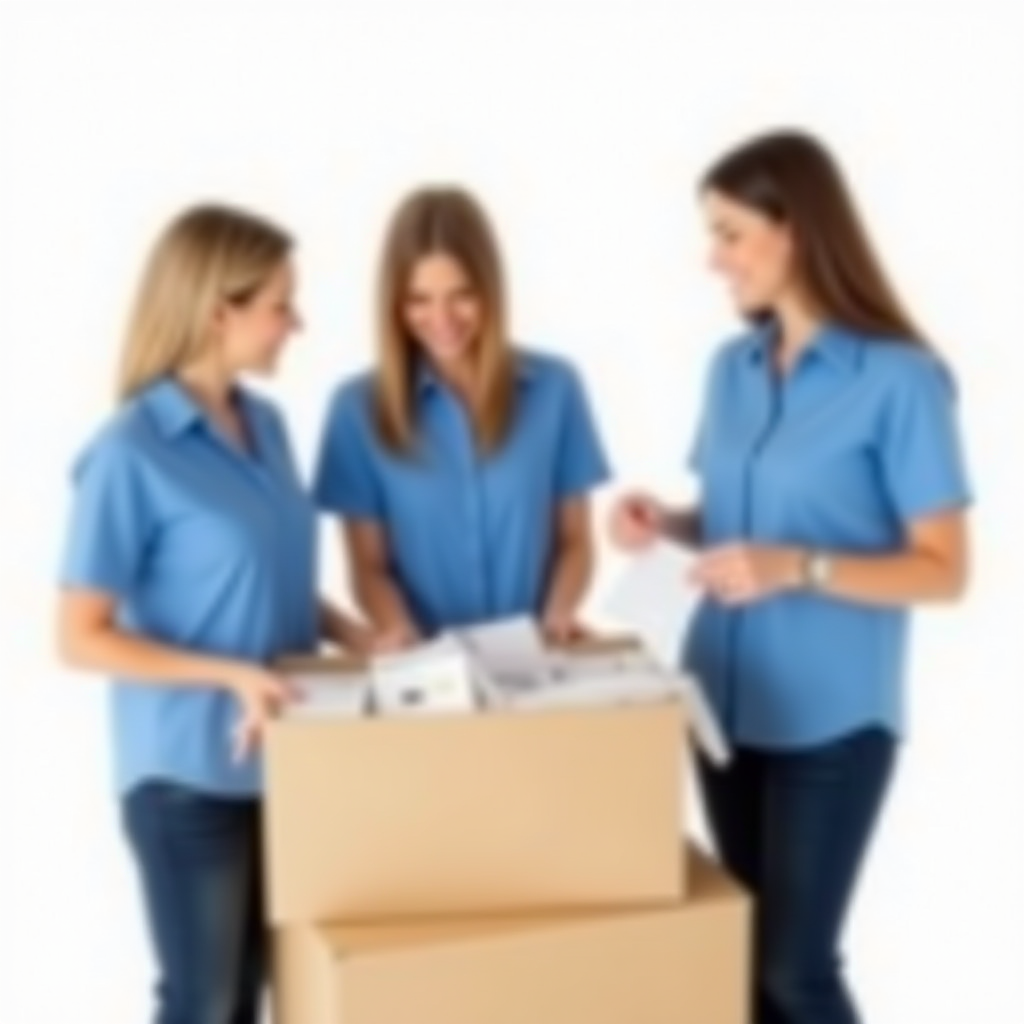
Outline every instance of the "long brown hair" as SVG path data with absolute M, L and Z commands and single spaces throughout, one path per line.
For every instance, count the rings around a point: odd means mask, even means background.
M 376 381 L 376 416 L 378 429 L 386 446 L 396 453 L 411 453 L 416 443 L 414 388 L 418 351 L 403 322 L 403 306 L 416 262 L 427 256 L 444 255 L 458 262 L 478 294 L 484 314 L 481 335 L 476 341 L 474 356 L 478 390 L 472 413 L 478 441 L 483 451 L 493 451 L 505 438 L 514 409 L 514 354 L 508 341 L 506 299 L 503 269 L 494 230 L 480 203 L 465 190 L 453 187 L 433 187 L 416 190 L 401 203 L 388 227 L 379 270 L 378 299 L 378 371 Z
M 838 163 L 822 142 L 806 132 L 791 130 L 763 134 L 725 154 L 706 171 L 700 181 L 700 192 L 712 191 L 755 210 L 779 224 L 786 224 L 793 233 L 797 276 L 819 314 L 836 323 L 864 333 L 869 339 L 927 345 L 926 339 L 897 294 L 878 257 Z M 761 321 L 767 317 L 766 310 L 753 318 Z
M 174 372 L 199 355 L 209 340 L 210 326 L 219 303 L 243 304 L 250 301 L 289 254 L 294 242 L 288 232 L 258 215 L 228 206 L 204 203 L 183 211 L 164 229 L 151 250 L 139 282 L 122 350 L 116 388 L 116 399 L 122 403 L 161 377 Z

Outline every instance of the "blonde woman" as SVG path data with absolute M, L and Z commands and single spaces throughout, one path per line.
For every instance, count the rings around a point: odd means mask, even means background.
M 478 201 L 461 189 L 432 188 L 409 195 L 396 212 L 386 237 L 380 273 L 377 365 L 336 388 L 325 426 L 314 488 L 321 507 L 343 519 L 357 598 L 374 624 L 410 641 L 445 628 L 518 613 L 536 617 L 553 640 L 566 640 L 578 629 L 577 612 L 591 578 L 593 553 L 588 494 L 608 477 L 606 460 L 581 380 L 569 362 L 510 343 L 502 268 L 494 232 Z
M 117 783 L 126 834 L 137 863 L 159 971 L 157 1024 L 257 1024 L 264 959 L 259 856 L 259 764 L 252 747 L 264 723 L 291 695 L 267 665 L 277 654 L 314 649 L 321 635 L 345 645 L 365 646 L 368 634 L 315 595 L 315 512 L 296 475 L 285 427 L 276 408 L 241 385 L 241 374 L 270 375 L 299 320 L 294 305 L 295 273 L 288 234 L 254 215 L 222 207 L 190 209 L 171 224 L 156 244 L 142 278 L 125 346 L 118 390 L 119 408 L 87 446 L 76 464 L 74 498 L 62 570 L 58 642 L 68 663 L 114 677 L 112 709 Z

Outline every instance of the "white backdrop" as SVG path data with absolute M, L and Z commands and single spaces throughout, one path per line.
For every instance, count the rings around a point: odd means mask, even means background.
M 845 160 L 884 254 L 912 305 L 958 367 L 964 386 L 969 451 L 977 488 L 975 585 L 964 607 L 921 615 L 913 664 L 913 734 L 851 925 L 852 968 L 873 1024 L 1021 1024 L 1022 843 L 1020 813 L 1022 695 L 1017 599 L 1023 566 L 1019 455 L 1024 417 L 1019 381 L 1022 78 L 1008 4 L 966 3 L 579 3 L 200 3 L 0 4 L 0 331 L 5 366 L 0 381 L 0 611 L 0 769 L 3 821 L 0 831 L 0 1017 L 15 1024 L 138 1024 L 147 1017 L 150 962 L 110 798 L 101 684 L 63 672 L 51 655 L 52 582 L 65 509 L 67 461 L 105 409 L 124 312 L 141 256 L 153 233 L 182 204 L 209 197 L 249 204 L 285 220 L 301 237 L 302 303 L 309 323 L 273 389 L 290 412 L 298 446 L 307 463 L 328 388 L 368 356 L 372 273 L 383 220 L 401 191 L 430 179 L 456 180 L 476 189 L 495 214 L 510 267 L 517 335 L 576 358 L 584 370 L 621 478 L 685 498 L 691 485 L 678 468 L 694 422 L 702 370 L 715 343 L 735 328 L 721 290 L 704 272 L 704 239 L 692 192 L 696 174 L 724 146 L 762 127 L 795 123 L 821 132 Z M 326 579 L 340 594 L 338 555 L 328 535 Z M 605 559 L 598 594 L 617 566 Z

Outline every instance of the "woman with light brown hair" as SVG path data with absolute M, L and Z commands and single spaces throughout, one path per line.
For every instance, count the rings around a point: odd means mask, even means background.
M 402 203 L 389 226 L 380 268 L 377 366 L 338 385 L 325 423 L 315 486 L 319 505 L 343 520 L 355 592 L 371 622 L 412 642 L 442 629 L 510 615 L 534 615 L 551 639 L 568 640 L 578 628 L 577 614 L 591 577 L 593 557 L 589 494 L 608 477 L 606 461 L 580 377 L 566 360 L 511 343 L 504 277 L 494 232 L 478 201 L 461 189 L 429 188 L 414 193 Z
M 157 1024 L 257 1024 L 265 958 L 260 859 L 260 764 L 252 748 L 264 724 L 292 695 L 268 665 L 283 653 L 312 651 L 322 637 L 365 649 L 369 634 L 316 595 L 315 511 L 298 478 L 284 421 L 271 403 L 241 384 L 243 374 L 270 375 L 299 320 L 294 303 L 295 277 L 290 236 L 279 227 L 247 212 L 205 205 L 177 216 L 157 241 L 141 279 L 125 344 L 117 396 L 119 407 L 82 451 L 74 470 L 75 490 L 61 574 L 59 645 L 68 664 L 113 676 L 112 709 L 116 780 L 125 831 L 137 864 L 159 971 Z

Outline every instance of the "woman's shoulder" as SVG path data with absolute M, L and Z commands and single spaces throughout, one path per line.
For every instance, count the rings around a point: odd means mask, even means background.
M 366 403 L 372 399 L 376 391 L 378 374 L 373 368 L 366 367 L 345 375 L 336 382 L 331 392 L 332 403 L 339 404 Z
M 939 355 L 930 347 L 913 339 L 901 336 L 871 335 L 858 334 L 857 336 L 864 344 L 865 359 L 870 367 L 902 374 L 933 374 L 945 365 Z
M 148 415 L 142 397 L 137 396 L 129 399 L 108 413 L 93 426 L 76 448 L 72 457 L 72 471 L 75 476 L 96 465 L 113 466 L 132 466 L 143 462 L 159 441 L 152 420 Z
M 953 394 L 957 390 L 955 378 L 951 367 L 934 349 L 909 338 L 873 336 L 862 340 L 863 364 L 865 371 L 882 392 L 896 396 L 926 389 L 938 389 Z
M 580 364 L 570 357 L 547 348 L 529 344 L 515 344 L 513 348 L 515 359 L 515 371 L 521 377 L 527 380 L 539 380 L 560 385 L 577 385 L 584 380 L 586 375 Z
M 371 368 L 362 368 L 339 378 L 330 389 L 327 398 L 326 415 L 329 426 L 342 422 L 348 424 L 356 422 L 370 423 L 373 419 L 378 374 Z

